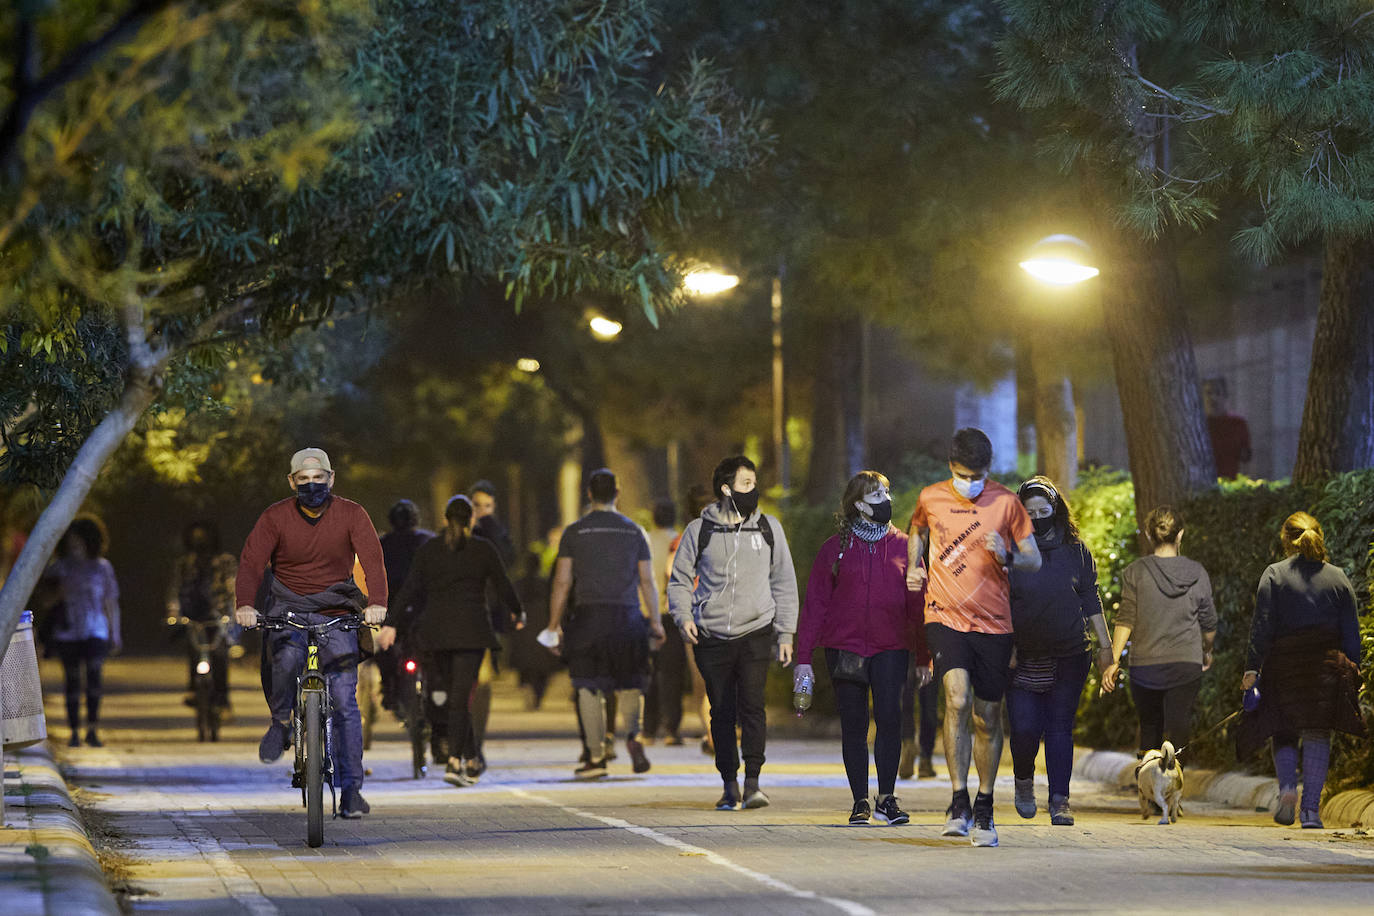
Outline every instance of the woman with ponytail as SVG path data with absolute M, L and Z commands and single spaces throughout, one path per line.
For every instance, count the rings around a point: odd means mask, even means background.
M 384 651 L 395 641 L 398 630 L 405 630 L 411 645 L 423 647 L 422 663 L 430 693 L 427 710 L 436 735 L 447 734 L 449 750 L 444 781 L 456 786 L 474 785 L 486 765 L 474 731 L 469 704 L 485 652 L 499 647 L 486 599 L 486 588 L 490 582 L 517 627 L 523 625 L 523 610 L 494 544 L 473 534 L 473 503 L 464 495 L 451 497 L 445 509 L 445 527 L 441 535 L 421 545 L 376 642 Z
M 1299 798 L 1297 783 L 1299 742 L 1302 767 L 1301 826 L 1321 829 L 1320 800 L 1328 767 L 1332 729 L 1363 737 L 1365 730 L 1358 704 L 1361 648 L 1354 591 L 1344 571 L 1329 563 L 1320 523 L 1304 511 L 1287 517 L 1279 535 L 1285 559 L 1268 567 L 1260 578 L 1241 688 L 1247 690 L 1259 683 L 1259 706 L 1244 716 L 1237 734 L 1237 753 L 1243 760 L 1271 739 L 1281 798 L 1273 820 L 1283 825 L 1292 825 Z
M 888 479 L 874 471 L 862 471 L 847 484 L 837 516 L 839 531 L 823 544 L 812 567 L 798 629 L 795 682 L 811 676 L 814 649 L 824 648 L 842 728 L 842 755 L 853 798 L 849 824 L 865 825 L 874 817 L 881 823 L 898 825 L 910 822 L 894 794 L 901 747 L 901 703 L 911 656 L 914 651 L 919 684 L 924 685 L 932 676 L 924 639 L 924 593 L 906 589 L 907 536 L 891 524 L 892 508 Z M 870 692 L 876 729 L 874 752 L 878 781 L 876 805 L 870 805 L 868 794 L 869 755 L 867 741 Z

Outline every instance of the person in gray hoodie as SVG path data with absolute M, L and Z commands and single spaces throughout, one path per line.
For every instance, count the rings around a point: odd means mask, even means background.
M 1205 672 L 1211 667 L 1217 620 L 1209 577 L 1201 564 L 1180 554 L 1183 526 L 1181 517 L 1168 506 L 1151 510 L 1144 523 L 1145 534 L 1153 549 L 1152 555 L 1138 559 L 1123 570 L 1121 604 L 1114 621 L 1112 663 L 1102 673 L 1102 688 L 1106 692 L 1114 691 L 1123 651 L 1130 640 L 1130 691 L 1138 715 L 1140 753 L 1159 748 L 1166 739 L 1181 749 L 1189 740 L 1193 707 Z
M 795 572 L 781 524 L 758 510 L 757 469 L 746 456 L 724 458 L 713 473 L 713 491 L 717 500 L 686 526 L 677 550 L 667 588 L 670 611 L 686 642 L 694 646 L 694 657 L 705 682 L 711 708 L 710 722 L 717 768 L 725 784 L 718 810 L 765 807 L 770 801 L 758 786 L 765 755 L 766 723 L 764 693 L 768 664 L 776 657 L 785 667 L 791 663 L 799 606 Z M 737 780 L 740 760 L 734 735 L 738 723 L 745 770 L 743 793 Z

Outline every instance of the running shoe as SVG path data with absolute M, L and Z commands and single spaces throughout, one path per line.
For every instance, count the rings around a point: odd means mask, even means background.
M 765 807 L 770 804 L 770 798 L 761 790 L 756 788 L 752 791 L 747 793 L 743 800 L 743 808 L 748 809 L 755 809 Z
M 358 819 L 370 812 L 370 807 L 361 795 L 357 788 L 350 787 L 343 790 L 339 811 L 339 816 L 348 819 Z
M 1322 821 L 1318 810 L 1306 809 L 1302 809 L 1300 813 L 1300 821 L 1302 829 L 1324 829 L 1324 825 Z
M 464 763 L 464 768 L 467 776 L 471 778 L 474 782 L 487 770 L 487 764 L 484 756 L 479 752 L 476 757 L 467 759 Z
M 290 729 L 284 724 L 273 720 L 260 742 L 259 751 L 259 760 L 266 765 L 279 759 L 287 748 L 291 746 Z
M 972 812 L 968 803 L 965 798 L 960 798 L 953 801 L 946 812 L 947 820 L 941 835 L 964 837 L 968 836 L 972 817 Z
M 901 809 L 897 797 L 893 795 L 889 795 L 876 803 L 873 818 L 882 823 L 894 826 L 906 825 L 910 820 L 908 813 Z
M 1049 802 L 1049 812 L 1052 825 L 1061 826 L 1073 826 L 1075 822 L 1068 798 L 1064 796 L 1051 796 Z
M 737 781 L 725 782 L 722 796 L 715 805 L 716 810 L 738 810 L 740 803 L 740 789 Z
M 854 826 L 865 826 L 869 825 L 872 814 L 872 810 L 869 801 L 865 798 L 855 799 L 848 821 L 849 825 Z
M 990 797 L 984 805 L 975 803 L 974 808 L 973 826 L 969 834 L 971 845 L 977 847 L 998 847 L 998 836 L 993 821 L 993 809 Z
M 633 773 L 644 773 L 650 770 L 651 765 L 645 753 L 643 743 L 638 738 L 632 737 L 626 740 L 627 751 L 632 762 Z
M 457 764 L 450 758 L 442 778 L 445 782 L 456 787 L 465 787 L 473 785 L 477 780 L 469 775 L 461 763 Z
M 607 775 L 607 768 L 605 759 L 590 761 L 583 764 L 574 770 L 574 779 L 587 780 L 601 778 Z
M 898 779 L 910 779 L 914 776 L 917 756 L 917 748 L 914 740 L 902 740 L 901 745 L 898 772 Z
M 1298 800 L 1298 795 L 1296 789 L 1289 789 L 1280 793 L 1278 806 L 1273 817 L 1275 823 L 1285 826 L 1293 825 L 1295 818 L 1295 812 Z
M 1019 778 L 1014 778 L 1014 807 L 1018 814 L 1024 819 L 1034 818 L 1037 811 L 1034 788 L 1034 777 L 1025 779 Z

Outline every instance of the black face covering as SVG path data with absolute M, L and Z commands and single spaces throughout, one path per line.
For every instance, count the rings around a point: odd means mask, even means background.
M 330 485 L 325 482 L 310 482 L 295 485 L 299 502 L 306 508 L 316 509 L 323 505 L 330 495 Z
M 1032 519 L 1034 533 L 1037 538 L 1049 539 L 1051 540 L 1056 539 L 1057 535 L 1056 518 L 1052 515 L 1044 518 L 1036 518 Z
M 744 493 L 731 490 L 729 498 L 737 512 L 745 518 L 750 518 L 758 506 L 759 494 L 757 488 Z
M 892 517 L 892 503 L 890 499 L 876 504 L 868 503 L 869 507 L 872 512 L 871 520 L 878 524 L 886 524 L 890 522 Z

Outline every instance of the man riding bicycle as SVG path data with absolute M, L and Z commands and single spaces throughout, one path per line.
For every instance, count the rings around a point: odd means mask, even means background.
M 292 612 L 302 623 L 313 625 L 344 615 L 361 613 L 367 625 L 379 625 L 386 615 L 387 581 L 379 539 L 365 510 L 358 504 L 331 494 L 335 476 L 327 454 L 319 448 L 304 448 L 292 456 L 288 481 L 296 496 L 273 504 L 259 518 L 243 547 L 236 582 L 236 621 L 246 628 L 257 625 L 260 602 L 263 616 L 280 617 Z M 337 628 L 320 639 L 319 652 L 321 667 L 326 671 L 333 711 L 334 770 L 341 794 L 340 816 L 356 819 L 371 810 L 360 793 L 363 778 L 361 717 L 355 696 L 359 650 L 356 632 Z M 297 679 L 306 663 L 306 635 L 290 628 L 265 633 L 263 683 L 273 721 L 260 743 L 259 756 L 263 764 L 277 761 L 289 745 Z M 371 595 L 364 595 L 352 579 L 355 557 L 362 567 Z

